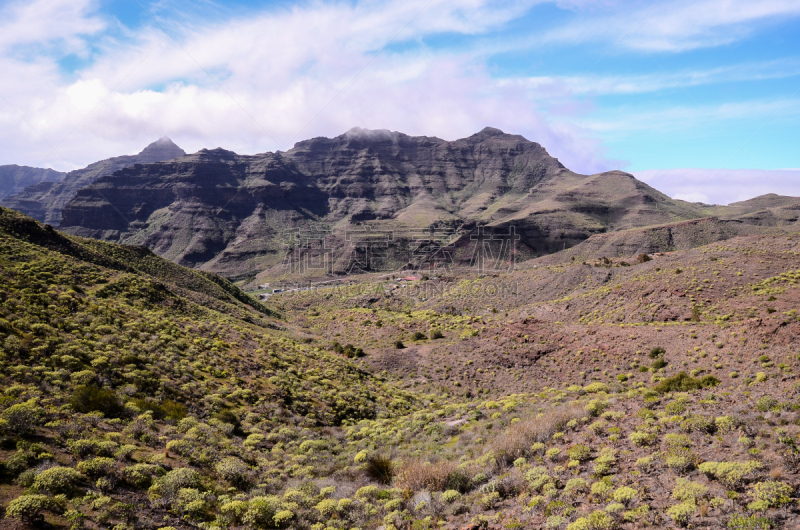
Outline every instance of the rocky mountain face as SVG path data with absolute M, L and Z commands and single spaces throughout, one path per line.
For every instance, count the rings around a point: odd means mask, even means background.
M 98 178 L 111 174 L 118 170 L 138 164 L 146 164 L 169 160 L 184 155 L 184 151 L 176 145 L 168 138 L 164 137 L 149 145 L 138 154 L 114 157 L 91 164 L 85 168 L 69 172 L 60 179 L 42 180 L 12 195 L 0 199 L 0 204 L 52 225 L 60 224 L 62 210 L 67 203 L 74 198 L 79 190 L 94 183 Z
M 541 256 L 575 246 L 596 234 L 701 218 L 718 213 L 706 205 L 674 200 L 620 170 L 585 176 L 569 170 L 537 143 L 489 127 L 472 136 L 451 142 L 431 137 L 413 137 L 394 132 L 354 129 L 335 138 L 316 138 L 298 143 L 290 151 L 244 156 L 223 149 L 203 150 L 165 162 L 133 166 L 98 179 L 80 191 L 64 208 L 61 228 L 70 233 L 123 243 L 143 245 L 180 264 L 202 268 L 233 277 L 280 266 L 292 252 L 307 252 L 311 241 L 316 238 L 333 272 L 347 272 L 360 237 L 385 242 L 381 266 L 364 264 L 366 270 L 390 270 L 416 263 L 422 233 L 436 233 L 434 248 L 450 247 L 454 260 L 468 261 L 475 238 L 481 234 L 510 234 L 519 239 L 516 251 L 523 258 Z M 740 215 L 759 209 L 751 205 L 736 209 Z
M 46 168 L 38 168 L 26 166 L 10 165 L 0 165 L 0 201 L 6 197 L 17 194 L 26 188 L 44 182 L 56 183 L 64 179 L 65 173 Z

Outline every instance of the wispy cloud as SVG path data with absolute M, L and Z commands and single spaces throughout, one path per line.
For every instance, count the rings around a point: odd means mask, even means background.
M 555 76 L 542 76 L 506 79 L 501 81 L 502 85 L 519 85 L 537 91 L 541 94 L 551 93 L 558 97 L 567 88 L 575 94 L 594 95 L 643 94 L 661 91 L 666 89 L 685 88 L 714 84 L 789 78 L 800 75 L 800 59 L 794 58 L 785 59 L 743 63 L 698 70 L 658 71 L 656 73 L 617 75 Z
M 668 169 L 664 170 L 647 170 L 635 172 L 635 176 L 674 198 L 679 199 L 710 204 L 727 204 L 770 193 L 800 197 L 800 170 L 719 169 Z
M 728 44 L 749 36 L 762 25 L 784 21 L 788 18 L 800 16 L 800 4 L 795 0 L 689 0 L 661 1 L 654 6 L 652 2 L 643 0 L 630 2 L 606 2 L 611 12 L 604 16 L 594 16 L 556 28 L 544 34 L 539 40 L 574 44 L 599 40 L 616 40 L 620 34 L 630 31 L 620 45 L 629 49 L 660 52 L 676 52 Z M 570 4 L 582 6 L 587 2 L 574 1 Z

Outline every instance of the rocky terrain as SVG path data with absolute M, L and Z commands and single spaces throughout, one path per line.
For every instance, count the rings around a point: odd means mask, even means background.
M 65 175 L 59 174 L 60 178 L 42 178 L 21 190 L 15 190 L 4 197 L 0 193 L 0 204 L 7 207 L 24 213 L 36 219 L 55 226 L 61 223 L 62 208 L 73 199 L 79 190 L 94 183 L 98 178 L 111 174 L 118 170 L 138 164 L 145 164 L 169 160 L 186 153 L 168 138 L 163 138 L 149 145 L 138 154 L 115 157 L 93 163 L 85 168 L 69 172 Z M 35 168 L 29 168 L 35 172 L 46 172 L 51 171 Z M 15 166 L 1 166 L 5 168 Z
M 50 169 L 13 165 L 2 165 L 0 168 L 0 200 L 23 191 L 27 187 L 36 185 L 42 182 L 50 182 L 54 183 L 59 182 L 64 178 L 65 173 L 60 172 Z

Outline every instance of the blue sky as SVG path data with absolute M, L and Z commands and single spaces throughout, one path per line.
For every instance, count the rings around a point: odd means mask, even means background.
M 335 136 L 356 125 L 454 139 L 491 125 L 539 142 L 573 170 L 588 173 L 621 168 L 676 197 L 709 202 L 729 202 L 767 191 L 800 195 L 800 171 L 783 171 L 800 167 L 800 0 L 663 0 L 659 2 L 641 0 L 405 0 L 333 1 L 89 0 L 11 0 L 0 4 L 0 108 L 0 162 L 72 169 L 104 157 L 133 152 L 166 134 L 188 151 L 219 146 L 246 153 L 289 149 L 294 142 L 313 136 Z

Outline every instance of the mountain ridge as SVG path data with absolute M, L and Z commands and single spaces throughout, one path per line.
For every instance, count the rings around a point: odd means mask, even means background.
M 613 171 L 584 176 L 571 171 L 536 142 L 488 127 L 466 138 L 448 141 L 433 137 L 415 137 L 392 131 L 354 128 L 334 138 L 319 137 L 301 141 L 285 152 L 242 155 L 220 148 L 200 151 L 169 161 L 121 170 L 79 191 L 63 212 L 62 227 L 69 233 L 147 246 L 183 265 L 206 268 L 227 275 L 249 273 L 279 264 L 283 259 L 281 235 L 288 228 L 306 229 L 320 222 L 344 230 L 352 226 L 378 230 L 416 230 L 439 226 L 468 231 L 481 224 L 501 231 L 518 224 L 528 255 L 544 255 L 574 245 L 592 235 L 628 224 L 640 226 L 700 217 L 703 213 L 688 203 L 673 200 L 625 172 Z M 352 249 L 337 239 L 335 246 L 341 249 L 339 261 Z

